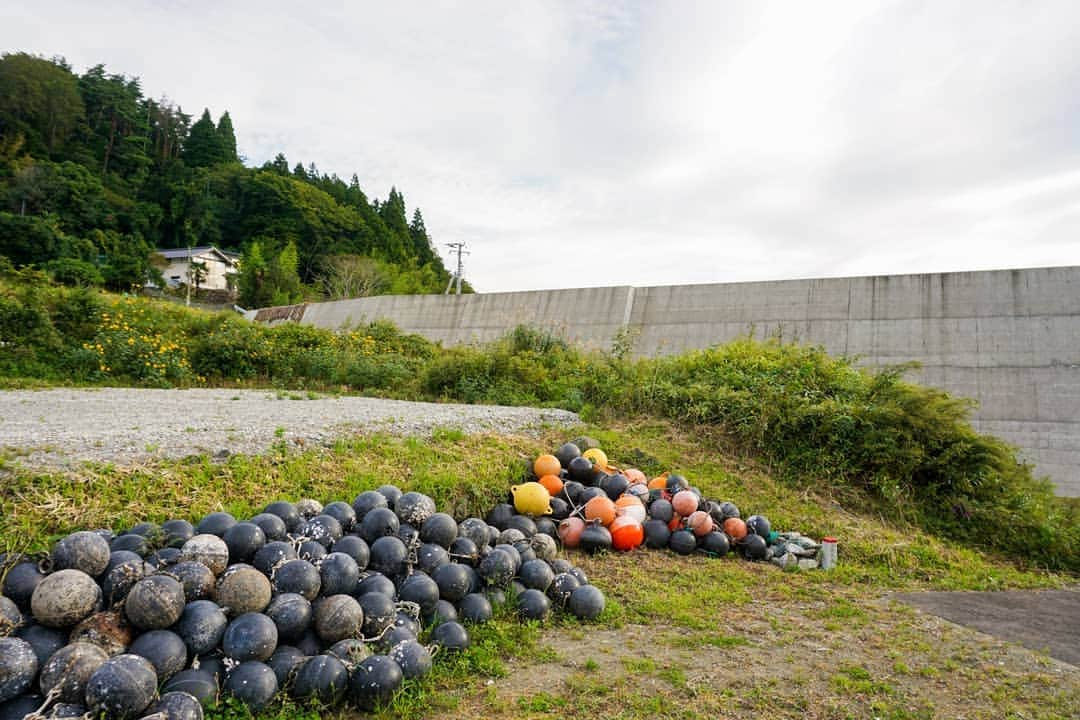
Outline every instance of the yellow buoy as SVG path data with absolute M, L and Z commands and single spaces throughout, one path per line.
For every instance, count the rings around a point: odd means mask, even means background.
M 550 504 L 551 496 L 546 488 L 538 482 L 527 482 L 520 485 L 512 486 L 511 491 L 514 498 L 514 505 L 519 513 L 535 516 L 546 515 L 553 513 Z
M 591 461 L 596 466 L 602 469 L 606 469 L 608 466 L 608 459 L 604 451 L 598 448 L 592 448 L 584 452 L 583 456 Z

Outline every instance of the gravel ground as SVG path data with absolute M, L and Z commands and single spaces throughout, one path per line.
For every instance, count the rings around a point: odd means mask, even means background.
M 436 428 L 456 428 L 468 433 L 492 432 L 509 433 L 530 432 L 542 424 L 565 425 L 579 421 L 576 414 L 558 409 L 423 403 L 356 397 L 310 396 L 306 393 L 218 389 L 173 390 L 107 388 L 0 392 L 0 446 L 23 467 L 63 467 L 89 460 L 131 465 L 153 457 L 175 458 L 207 453 L 220 460 L 234 453 L 257 454 L 284 440 L 291 448 L 328 445 L 340 437 L 371 431 L 403 435 L 428 435 Z

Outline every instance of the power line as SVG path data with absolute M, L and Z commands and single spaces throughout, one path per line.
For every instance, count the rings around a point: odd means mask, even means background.
M 456 294 L 460 296 L 463 273 L 463 264 L 462 255 L 472 254 L 464 249 L 467 243 L 463 242 L 456 242 L 454 243 L 446 243 L 447 246 L 451 248 L 452 253 L 456 251 L 457 257 L 457 262 L 455 271 L 450 278 L 444 294 L 449 294 L 452 286 L 456 285 Z

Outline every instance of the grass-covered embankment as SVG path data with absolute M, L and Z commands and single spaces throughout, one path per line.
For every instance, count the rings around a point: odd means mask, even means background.
M 839 497 L 856 490 L 857 509 L 870 509 L 892 519 L 911 522 L 949 538 L 1007 554 L 1037 566 L 1080 572 L 1080 508 L 1055 496 L 1049 484 L 1036 479 L 1004 441 L 976 433 L 969 423 L 970 403 L 905 381 L 897 370 L 866 371 L 817 348 L 748 339 L 672 358 L 631 360 L 623 352 L 585 353 L 548 334 L 522 327 L 488 347 L 444 348 L 381 323 L 334 332 L 292 324 L 270 328 L 249 323 L 234 315 L 191 310 L 168 303 L 51 285 L 25 270 L 0 282 L 0 378 L 9 386 L 61 383 L 151 386 L 235 385 L 301 388 L 402 398 L 565 407 L 595 419 L 664 418 L 723 434 L 730 449 L 765 463 L 775 476 L 798 487 L 827 487 Z

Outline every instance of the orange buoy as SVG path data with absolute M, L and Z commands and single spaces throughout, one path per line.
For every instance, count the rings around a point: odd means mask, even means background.
M 661 475 L 654 478 L 648 483 L 648 488 L 651 490 L 662 490 L 666 488 L 667 483 L 668 473 L 664 471 Z
M 668 524 L 668 528 L 670 532 L 674 532 L 683 528 L 684 522 L 684 518 L 679 515 L 676 512 L 671 519 Z
M 557 529 L 557 532 L 564 546 L 568 548 L 576 548 L 580 542 L 581 535 L 584 530 L 586 525 L 584 520 L 576 516 L 572 516 L 560 522 Z
M 553 497 L 557 496 L 562 490 L 564 484 L 561 478 L 553 474 L 540 476 L 539 482 L 549 493 Z
M 639 522 L 644 522 L 646 518 L 647 514 L 646 510 L 640 499 L 632 495 L 624 494 L 615 501 L 617 515 L 635 518 Z
M 745 522 L 740 518 L 727 518 L 723 524 L 723 531 L 734 540 L 738 541 L 745 537 L 748 531 Z
M 641 483 L 642 484 L 647 484 L 647 477 L 641 470 L 634 468 L 629 468 L 622 473 L 627 477 L 631 484 Z
M 644 539 L 644 530 L 642 524 L 635 519 L 627 516 L 615 518 L 610 527 L 610 531 L 612 538 L 612 548 L 624 552 L 632 550 L 640 546 Z
M 561 464 L 555 456 L 550 454 L 542 454 L 535 459 L 533 466 L 533 471 L 538 478 L 547 475 L 553 475 L 558 476 L 562 468 Z
M 683 490 L 676 493 L 672 499 L 672 504 L 676 512 L 683 517 L 687 517 L 698 510 L 699 502 L 699 498 L 694 492 L 687 490 Z
M 589 500 L 585 505 L 584 509 L 585 519 L 589 521 L 594 520 L 599 520 L 602 525 L 607 526 L 614 521 L 616 514 L 615 504 L 606 496 L 596 496 Z
M 687 523 L 688 526 L 697 537 L 702 537 L 711 532 L 714 528 L 714 522 L 711 516 L 705 511 L 698 510 L 690 514 Z

